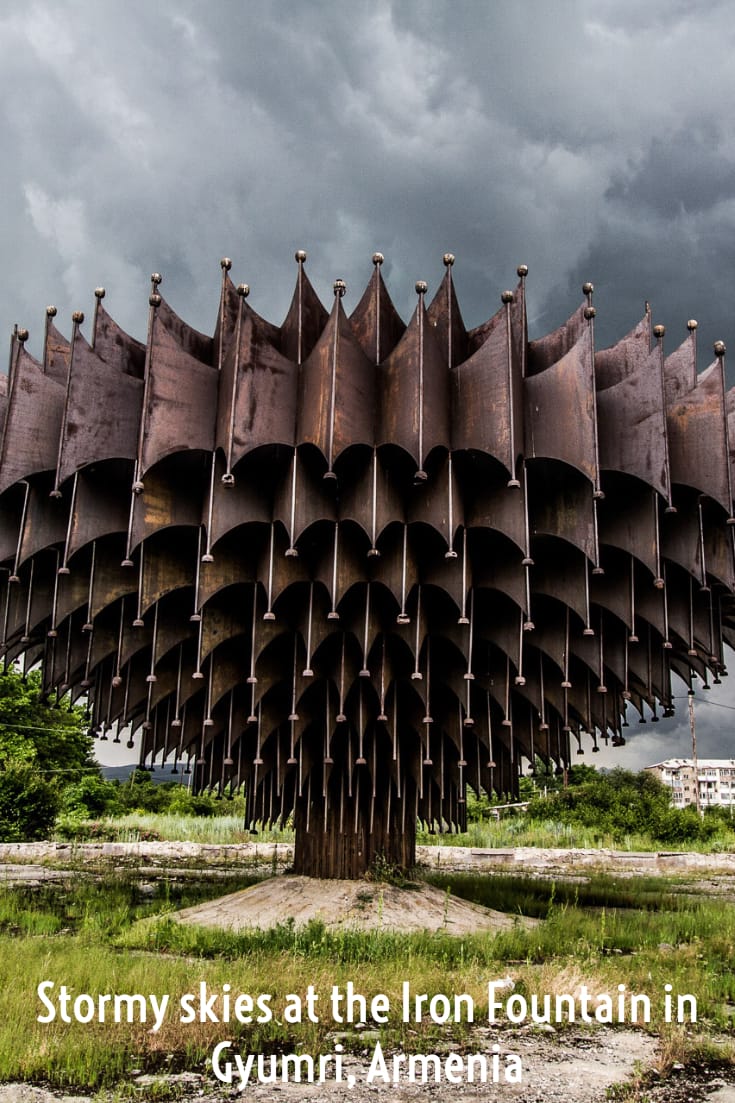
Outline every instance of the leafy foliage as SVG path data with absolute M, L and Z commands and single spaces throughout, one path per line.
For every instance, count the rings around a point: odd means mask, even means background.
M 31 765 L 11 762 L 0 769 L 0 841 L 9 842 L 42 839 L 48 836 L 53 825 L 59 808 L 59 795 L 57 786 L 42 779 Z
M 181 815 L 210 816 L 233 814 L 244 814 L 244 802 L 242 798 L 219 797 L 210 792 L 194 794 L 177 781 L 171 782 L 154 783 L 150 774 L 144 770 L 135 770 L 127 781 L 115 787 L 114 805 L 106 810 L 115 815 L 135 811 Z
M 117 810 L 119 786 L 113 782 L 104 780 L 99 774 L 87 774 L 80 779 L 65 786 L 61 796 L 61 811 L 67 815 L 86 818 Z
M 530 819 L 542 820 L 552 818 L 565 823 L 580 824 L 621 841 L 626 835 L 647 833 L 660 842 L 670 844 L 699 840 L 705 841 L 723 827 L 722 817 L 706 815 L 702 820 L 693 807 L 678 809 L 670 807 L 670 790 L 646 770 L 637 774 L 619 767 L 607 773 L 592 771 L 581 779 L 544 799 L 536 798 L 529 803 L 528 814 Z
M 84 710 L 79 707 L 69 708 L 66 703 L 52 704 L 42 694 L 41 677 L 39 671 L 31 671 L 26 677 L 10 667 L 0 673 L 0 767 L 11 762 L 33 764 L 43 775 L 62 774 L 67 780 L 80 778 L 86 770 L 94 767 L 92 756 L 92 741 L 84 726 Z
M 66 781 L 81 781 L 86 770 L 95 769 L 91 756 L 91 740 L 83 727 L 83 709 L 51 704 L 43 698 L 40 674 L 32 671 L 26 678 L 11 667 L 0 673 L 0 842 L 45 838 L 49 833 L 61 805 L 61 789 Z

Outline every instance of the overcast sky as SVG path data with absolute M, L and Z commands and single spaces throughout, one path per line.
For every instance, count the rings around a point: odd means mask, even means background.
M 161 271 L 167 300 L 194 326 L 213 332 L 223 254 L 233 257 L 233 278 L 250 283 L 254 309 L 280 323 L 293 291 L 295 248 L 307 249 L 310 278 L 328 302 L 335 277 L 347 279 L 347 307 L 355 304 L 370 275 L 373 251 L 386 254 L 384 276 L 403 316 L 411 309 L 417 277 L 437 286 L 445 250 L 456 254 L 455 279 L 467 324 L 476 325 L 495 311 L 503 288 L 514 285 L 517 263 L 527 263 L 531 337 L 553 329 L 577 306 L 583 281 L 594 281 L 598 343 L 609 344 L 633 327 L 649 299 L 671 350 L 685 337 L 687 318 L 699 319 L 700 366 L 709 364 L 713 339 L 728 341 L 735 366 L 735 79 L 732 4 L 677 0 L 501 3 L 476 0 L 371 0 L 367 3 L 146 0 L 4 0 L 0 12 L 1 123 L 0 330 L 9 335 L 15 322 L 31 330 L 31 351 L 39 353 L 45 306 L 56 304 L 60 328 L 68 333 L 72 310 L 92 311 L 94 287 L 106 286 L 108 309 L 131 333 L 144 337 L 150 272 Z

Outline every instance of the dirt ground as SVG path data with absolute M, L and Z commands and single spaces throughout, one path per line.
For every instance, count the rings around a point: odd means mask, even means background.
M 486 1103 L 489 1099 L 513 1103 L 594 1103 L 605 1099 L 609 1085 L 628 1079 L 637 1062 L 647 1062 L 653 1055 L 654 1041 L 641 1033 L 599 1030 L 589 1034 L 566 1034 L 562 1037 L 534 1034 L 503 1036 L 502 1050 L 520 1054 L 523 1065 L 523 1082 L 518 1085 L 468 1083 L 390 1084 L 365 1083 L 369 1066 L 368 1057 L 362 1054 L 345 1057 L 343 1075 L 355 1077 L 355 1086 L 351 1089 L 347 1083 L 257 1085 L 248 1087 L 242 1097 L 262 1103 L 380 1103 L 394 1103 L 421 1099 L 439 1101 L 458 1098 L 464 1103 Z M 181 1084 L 187 1103 L 204 1098 L 215 1103 L 233 1099 L 232 1087 L 214 1087 L 214 1081 L 191 1076 Z M 59 1098 L 42 1089 L 23 1085 L 0 1085 L 0 1103 L 57 1103 Z M 144 1100 L 155 1083 L 156 1077 L 140 1077 L 138 1085 Z M 88 1103 L 84 1097 L 61 1097 L 69 1103 Z
M 174 913 L 172 917 L 181 922 L 236 930 L 247 928 L 268 929 L 290 917 L 298 927 L 316 919 L 323 921 L 328 928 L 349 927 L 361 930 L 375 929 L 410 931 L 427 930 L 459 935 L 486 930 L 510 929 L 518 920 L 527 926 L 535 924 L 534 920 L 517 918 L 467 902 L 421 882 L 410 882 L 403 886 L 363 881 L 328 881 L 302 876 L 272 877 L 243 890 Z
M 521 1084 L 487 1083 L 367 1083 L 370 1059 L 375 1042 L 366 1038 L 365 1051 L 344 1057 L 343 1083 L 306 1084 L 288 1083 L 249 1085 L 242 1093 L 234 1086 L 217 1085 L 215 1078 L 187 1072 L 177 1077 L 138 1076 L 132 1083 L 141 1100 L 153 1099 L 164 1080 L 173 1080 L 180 1091 L 179 1103 L 225 1103 L 239 1097 L 264 1103 L 400 1103 L 421 1100 L 443 1103 L 453 1098 L 465 1103 L 601 1103 L 617 1097 L 613 1086 L 635 1080 L 639 1068 L 655 1063 L 655 1039 L 640 1032 L 600 1028 L 588 1032 L 576 1031 L 551 1032 L 515 1031 L 476 1039 L 477 1051 L 490 1051 L 494 1041 L 501 1044 L 501 1053 L 515 1053 L 522 1059 L 523 1075 Z M 735 1103 L 735 1082 L 716 1068 L 704 1067 L 693 1070 L 680 1070 L 657 1084 L 655 1073 L 642 1086 L 639 1094 L 626 1099 L 649 1103 Z M 55 1094 L 43 1088 L 25 1084 L 0 1084 L 0 1103 L 93 1103 L 89 1097 Z M 347 1077 L 354 1077 L 354 1087 L 348 1086 Z

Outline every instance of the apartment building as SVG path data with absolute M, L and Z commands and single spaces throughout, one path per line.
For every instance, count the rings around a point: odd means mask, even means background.
M 672 803 L 674 807 L 683 807 L 696 804 L 696 792 L 695 785 L 698 784 L 700 804 L 702 808 L 718 805 L 735 808 L 735 759 L 699 759 L 696 780 L 695 775 L 694 763 L 692 759 L 672 758 L 645 768 L 672 790 Z

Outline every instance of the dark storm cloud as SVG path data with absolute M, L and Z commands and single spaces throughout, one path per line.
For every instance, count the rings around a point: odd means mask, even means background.
M 102 4 L 89 0 L 6 0 L 0 12 L 2 100 L 0 327 L 7 335 L 16 321 L 32 330 L 31 350 L 38 352 L 45 304 L 56 302 L 63 330 L 73 309 L 91 310 L 93 287 L 105 284 L 109 309 L 133 334 L 144 336 L 150 272 L 162 271 L 167 299 L 191 324 L 212 332 L 222 254 L 234 260 L 233 277 L 250 283 L 253 307 L 278 322 L 288 307 L 295 275 L 294 248 L 307 248 L 309 273 L 325 300 L 337 275 L 348 280 L 348 305 L 355 303 L 370 274 L 373 250 L 386 254 L 385 277 L 404 316 L 413 308 L 415 279 L 438 283 L 444 251 L 456 253 L 455 279 L 468 325 L 493 314 L 520 261 L 529 264 L 528 296 L 532 337 L 556 326 L 578 305 L 584 280 L 595 281 L 598 341 L 611 344 L 638 321 L 646 298 L 667 328 L 666 347 L 678 345 L 690 316 L 700 321 L 701 367 L 709 361 L 712 340 L 723 337 L 735 351 L 735 183 L 733 24 L 730 4 L 616 0 L 479 4 L 472 0 L 367 0 L 348 4 L 170 0 Z
M 445 249 L 457 253 L 456 280 L 470 324 L 491 314 L 520 261 L 530 264 L 529 294 L 534 332 L 552 327 L 576 306 L 582 280 L 592 277 L 609 296 L 600 321 L 603 340 L 621 335 L 656 292 L 686 320 L 693 286 L 704 266 L 692 254 L 721 263 L 729 287 L 725 226 L 731 129 L 724 105 L 728 77 L 713 74 L 710 55 L 731 35 L 725 11 L 715 6 L 692 18 L 688 5 L 652 4 L 643 16 L 634 5 L 533 4 L 503 7 L 466 2 L 249 5 L 231 2 L 94 5 L 88 0 L 8 4 L 2 17 L 2 59 L 7 91 L 4 125 L 5 265 L 2 277 L 3 325 L 19 320 L 37 331 L 45 301 L 58 300 L 62 317 L 87 302 L 95 284 L 107 284 L 110 308 L 139 335 L 144 325 L 147 275 L 162 269 L 168 298 L 195 324 L 210 329 L 216 305 L 218 255 L 232 254 L 237 277 L 249 280 L 257 308 L 278 320 L 290 299 L 294 247 L 308 248 L 312 276 L 325 297 L 335 276 L 346 277 L 353 302 L 369 276 L 369 257 L 376 247 L 387 255 L 386 272 L 400 308 L 409 313 L 415 278 L 437 282 Z
M 727 153 L 722 136 L 712 123 L 707 123 L 700 132 L 678 131 L 666 140 L 654 138 L 642 162 L 627 175 L 614 176 L 605 198 L 614 203 L 635 210 L 644 217 L 648 213 L 654 217 L 674 218 L 680 214 L 695 214 L 704 212 L 735 196 L 735 164 Z
M 731 305 L 735 297 L 735 149 L 711 122 L 696 130 L 678 130 L 666 141 L 654 138 L 639 164 L 615 173 L 605 194 L 604 210 L 592 241 L 580 261 L 582 268 L 594 274 L 598 295 L 598 337 L 611 344 L 641 316 L 645 299 L 650 299 L 655 321 L 667 325 L 667 348 L 672 349 L 686 337 L 686 321 L 693 316 L 700 325 L 700 369 L 712 360 L 712 340 L 723 338 L 732 348 L 735 344 L 735 330 Z M 566 293 L 555 290 L 548 299 L 550 309 L 561 310 L 573 291 L 567 286 Z M 735 383 L 732 367 L 728 374 Z
M 692 758 L 692 741 L 686 688 L 683 683 L 675 681 L 674 688 L 675 717 L 653 723 L 650 711 L 646 710 L 645 724 L 641 724 L 637 712 L 629 708 L 629 727 L 623 730 L 627 744 L 621 749 L 600 742 L 600 753 L 590 758 L 587 743 L 584 762 L 608 768 L 618 766 L 636 770 L 668 758 Z M 694 700 L 695 732 L 699 758 L 732 758 L 735 754 L 735 742 L 733 728 L 735 721 L 735 709 L 733 689 L 725 681 L 705 691 L 698 682 Z

